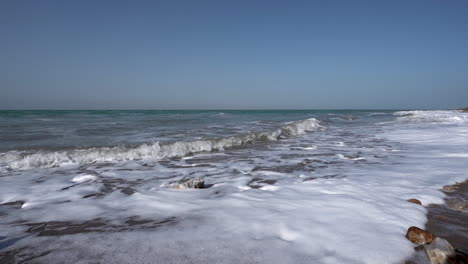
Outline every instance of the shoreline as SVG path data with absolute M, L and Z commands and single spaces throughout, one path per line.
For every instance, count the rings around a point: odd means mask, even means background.
M 450 242 L 455 248 L 468 254 L 468 206 L 466 201 L 468 200 L 468 179 L 463 182 L 445 186 L 442 190 L 446 196 L 444 199 L 445 203 L 443 204 L 430 204 L 426 207 L 428 211 L 427 216 L 428 220 L 425 227 L 427 231 L 428 231 L 439 237 L 443 238 Z M 456 199 L 461 199 L 465 204 L 464 212 L 460 206 L 456 209 L 450 209 L 455 205 L 448 205 Z

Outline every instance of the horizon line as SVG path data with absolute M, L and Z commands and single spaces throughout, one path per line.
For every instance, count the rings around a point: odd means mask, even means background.
M 116 109 L 0 109 L 0 111 L 368 111 L 372 110 L 383 111 L 406 110 L 462 110 L 463 107 L 459 108 L 361 108 L 335 108 L 303 109 L 289 109 L 287 108 L 283 109 L 279 108 L 275 109 L 274 108 L 256 109 L 248 109 L 250 108 L 242 109 L 197 109 L 189 108 L 175 109 L 177 108 L 169 109 L 148 109 L 138 108 Z

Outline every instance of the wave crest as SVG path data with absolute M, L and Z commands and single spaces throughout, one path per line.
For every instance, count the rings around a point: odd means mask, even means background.
M 398 116 L 396 120 L 406 122 L 435 123 L 439 123 L 454 124 L 468 122 L 468 114 L 460 111 L 455 110 L 449 111 L 451 110 L 434 110 L 428 111 L 417 110 L 413 111 L 399 111 L 394 113 L 395 116 Z
M 152 144 L 145 144 L 135 147 L 128 147 L 122 146 L 67 150 L 61 151 L 19 151 L 15 150 L 4 153 L 0 153 L 0 168 L 8 170 L 15 169 L 23 170 L 34 168 L 48 168 L 76 164 L 99 162 L 114 162 L 132 160 L 141 160 L 169 158 L 186 156 L 193 153 L 203 152 L 222 151 L 229 148 L 242 146 L 259 142 L 267 142 L 276 141 L 281 138 L 299 135 L 311 131 L 315 131 L 322 127 L 321 122 L 314 118 L 290 122 L 276 130 L 263 132 L 254 132 L 233 136 L 200 140 L 188 141 L 181 141 L 165 144 L 159 144 L 159 142 Z

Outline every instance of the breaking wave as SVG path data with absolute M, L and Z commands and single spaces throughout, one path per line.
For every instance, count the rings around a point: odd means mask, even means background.
M 464 113 L 460 111 L 456 110 L 436 110 L 428 111 L 416 110 L 414 111 L 399 111 L 394 113 L 395 116 L 399 116 L 397 118 L 398 121 L 409 122 L 432 123 L 441 123 L 452 124 L 463 123 L 468 122 L 468 113 Z
M 164 144 L 159 144 L 159 142 L 152 144 L 145 144 L 135 147 L 118 146 L 81 149 L 75 149 L 59 151 L 20 151 L 14 150 L 4 153 L 0 153 L 0 169 L 5 170 L 17 169 L 22 170 L 34 168 L 46 168 L 57 167 L 67 165 L 97 162 L 111 162 L 131 160 L 143 160 L 181 157 L 200 152 L 222 151 L 229 148 L 242 146 L 259 142 L 265 142 L 276 141 L 282 138 L 299 135 L 311 131 L 315 131 L 322 127 L 321 122 L 314 118 L 290 122 L 275 130 L 263 132 L 254 132 L 233 136 L 190 141 L 180 141 Z

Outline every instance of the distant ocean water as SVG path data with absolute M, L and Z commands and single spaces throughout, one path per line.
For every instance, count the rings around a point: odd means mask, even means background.
M 457 111 L 384 111 L 366 110 L 344 111 L 279 110 L 263 111 L 215 111 L 0 111 L 0 235 L 0 260 L 9 256 L 31 258 L 40 263 L 207 263 L 397 263 L 412 253 L 413 247 L 403 236 L 408 226 L 417 225 L 423 227 L 426 220 L 424 208 L 404 201 L 415 197 L 425 204 L 442 202 L 443 194 L 438 190 L 441 186 L 468 178 L 468 114 Z M 208 189 L 173 189 L 173 185 L 178 181 L 203 176 Z

